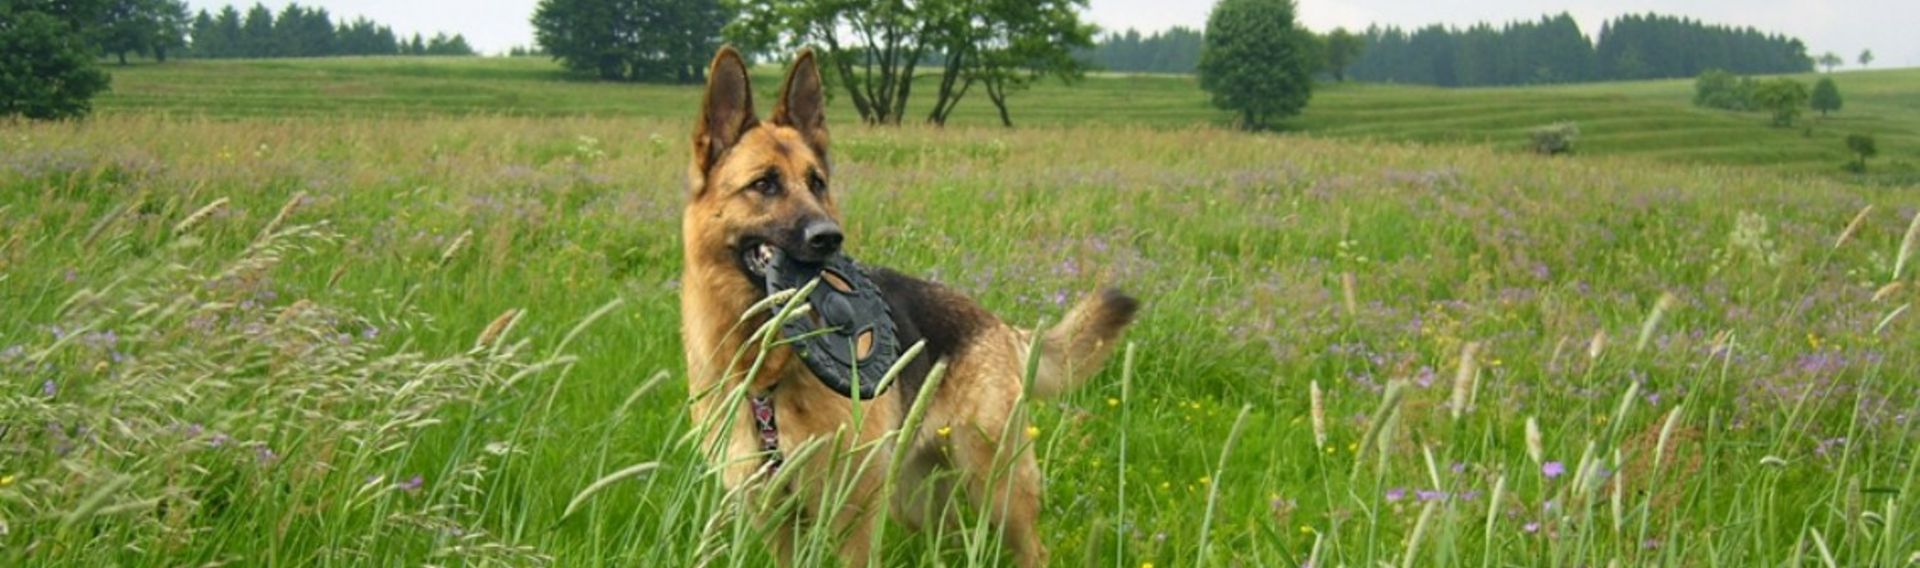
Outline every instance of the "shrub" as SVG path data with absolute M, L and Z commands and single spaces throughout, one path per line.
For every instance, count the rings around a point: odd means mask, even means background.
M 1810 96 L 1807 88 L 1804 84 L 1789 78 L 1780 78 L 1758 84 L 1754 91 L 1753 99 L 1758 108 L 1771 112 L 1773 118 L 1772 125 L 1782 127 L 1791 126 L 1807 105 Z
M 1693 101 L 1696 106 L 1726 110 L 1745 111 L 1754 109 L 1752 97 L 1755 85 L 1752 79 L 1738 76 L 1726 71 L 1717 69 L 1710 69 L 1701 73 L 1696 80 L 1696 93 Z
M 1531 149 L 1538 154 L 1547 155 L 1554 155 L 1571 153 L 1579 136 L 1579 129 L 1576 123 L 1568 122 L 1562 122 L 1536 128 L 1530 131 Z
M 1866 168 L 1866 160 L 1877 155 L 1877 146 L 1875 138 L 1870 135 L 1862 134 L 1850 134 L 1845 141 L 1848 150 L 1856 156 L 1857 160 L 1849 166 L 1856 172 L 1864 172 Z
M 1821 112 L 1824 118 L 1829 112 L 1841 110 L 1843 104 L 1843 100 L 1837 86 L 1831 77 L 1822 77 L 1817 83 L 1811 94 L 1810 103 L 1812 108 Z

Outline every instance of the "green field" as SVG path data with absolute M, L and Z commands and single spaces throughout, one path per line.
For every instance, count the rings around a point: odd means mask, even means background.
M 1759 115 L 1718 115 L 1685 107 L 1683 82 L 1465 92 L 1357 85 L 1330 89 L 1297 125 L 1306 135 L 1250 135 L 1204 125 L 1218 118 L 1181 79 L 1091 79 L 1075 89 L 1040 88 L 1016 111 L 1036 128 L 989 128 L 991 107 L 963 105 L 961 128 L 868 129 L 835 115 L 835 160 L 853 256 L 948 282 L 1017 324 L 1058 317 L 1062 299 L 1110 283 L 1145 299 L 1130 374 L 1118 363 L 1065 400 L 1031 403 L 1048 493 L 1041 528 L 1057 566 L 1598 566 L 1909 565 L 1920 555 L 1920 452 L 1920 330 L 1908 309 L 1920 296 L 1915 199 L 1909 191 L 1824 175 L 1826 141 L 1766 130 Z M 768 565 L 766 551 L 689 446 L 678 330 L 679 214 L 695 89 L 566 82 L 539 62 L 397 60 L 208 63 L 126 68 L 88 122 L 0 125 L 0 565 L 290 565 Z M 1884 163 L 1914 159 L 1910 71 L 1842 75 L 1850 124 L 1881 131 Z M 910 535 L 889 527 L 884 565 L 996 565 L 992 534 Z M 1558 118 L 1581 119 L 1592 151 L 1570 159 L 1533 157 L 1508 148 L 1511 131 Z M 1718 155 L 1627 130 L 1714 137 L 1713 123 L 1740 134 Z M 1325 390 L 1325 444 L 1316 443 L 1309 385 Z M 1570 101 L 1580 115 L 1504 112 L 1548 100 Z M 609 474 L 650 462 L 655 468 L 596 487 Z M 1477 131 L 1494 145 L 1396 143 L 1473 139 Z
M 1529 128 L 1570 120 L 1581 126 L 1581 154 L 1643 156 L 1676 163 L 1762 167 L 1788 173 L 1814 173 L 1894 185 L 1920 183 L 1920 69 L 1839 73 L 1836 77 L 1847 103 L 1843 111 L 1826 118 L 1811 116 L 1796 128 L 1772 128 L 1763 114 L 1726 112 L 1691 107 L 1692 81 L 1682 80 L 1520 88 L 1449 89 L 1393 85 L 1322 84 L 1306 113 L 1286 128 L 1320 136 L 1418 142 L 1487 144 L 1505 151 L 1521 151 Z M 391 118 L 453 115 L 685 117 L 697 100 L 698 89 L 682 86 L 624 85 L 577 81 L 543 59 L 390 59 L 361 59 L 191 62 L 161 66 L 135 66 L 116 72 L 116 88 L 98 104 L 104 112 L 229 117 L 361 116 Z M 1068 87 L 1051 82 L 1015 96 L 1013 114 L 1024 125 L 1104 124 L 1178 128 L 1225 123 L 1231 116 L 1211 109 L 1191 77 L 1097 75 Z M 1882 153 L 1871 176 L 1843 175 L 1842 165 L 1851 159 L 1842 141 L 1852 132 L 1876 135 Z M 963 102 L 954 120 L 959 125 L 998 126 L 997 114 L 984 98 Z M 850 120 L 856 113 L 841 99 L 836 117 Z M 774 70 L 768 68 L 761 86 L 772 88 Z

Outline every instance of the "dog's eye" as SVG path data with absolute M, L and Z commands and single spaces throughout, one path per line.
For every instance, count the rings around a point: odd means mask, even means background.
M 812 192 L 817 195 L 824 195 L 827 190 L 827 184 L 824 179 L 817 175 L 812 175 L 809 179 L 809 187 Z
M 749 185 L 750 189 L 767 196 L 775 196 L 779 195 L 781 191 L 781 187 L 777 180 L 771 177 L 763 177 L 756 180 Z

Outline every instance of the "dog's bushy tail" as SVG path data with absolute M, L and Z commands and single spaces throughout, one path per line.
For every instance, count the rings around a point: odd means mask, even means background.
M 1141 305 L 1137 300 L 1116 290 L 1105 289 L 1082 300 L 1059 323 L 1044 331 L 1039 341 L 1038 365 L 1030 393 L 1037 397 L 1051 397 L 1073 390 L 1099 371 L 1114 350 L 1123 331 L 1134 319 Z

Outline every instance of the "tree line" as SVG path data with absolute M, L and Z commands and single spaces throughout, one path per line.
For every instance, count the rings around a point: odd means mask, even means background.
M 1653 14 L 1621 16 L 1604 24 L 1596 42 L 1590 41 L 1570 15 L 1564 13 L 1534 21 L 1513 22 L 1497 28 L 1483 22 L 1462 30 L 1434 24 L 1409 32 L 1396 27 L 1371 27 L 1362 34 L 1363 54 L 1350 70 L 1359 80 L 1453 86 L 1507 85 L 1692 77 L 1709 68 L 1748 74 L 1769 74 L 1811 71 L 1813 62 L 1800 40 L 1778 34 L 1767 34 L 1754 29 L 1705 24 L 1697 20 Z
M 1100 69 L 1127 72 L 1162 73 L 1191 73 L 1195 71 L 1204 45 L 1203 32 L 1190 28 L 1177 26 L 1167 30 L 1146 35 L 1133 28 L 1104 36 L 1091 48 L 1081 52 L 1081 58 Z
M 427 39 L 417 33 L 405 39 L 388 27 L 362 17 L 337 21 L 323 8 L 305 8 L 296 3 L 290 4 L 277 14 L 257 2 L 243 14 L 231 4 L 212 14 L 202 9 L 191 20 L 187 33 L 192 56 L 207 58 L 261 58 L 400 55 L 439 56 L 467 56 L 476 54 L 463 35 L 439 33 Z

